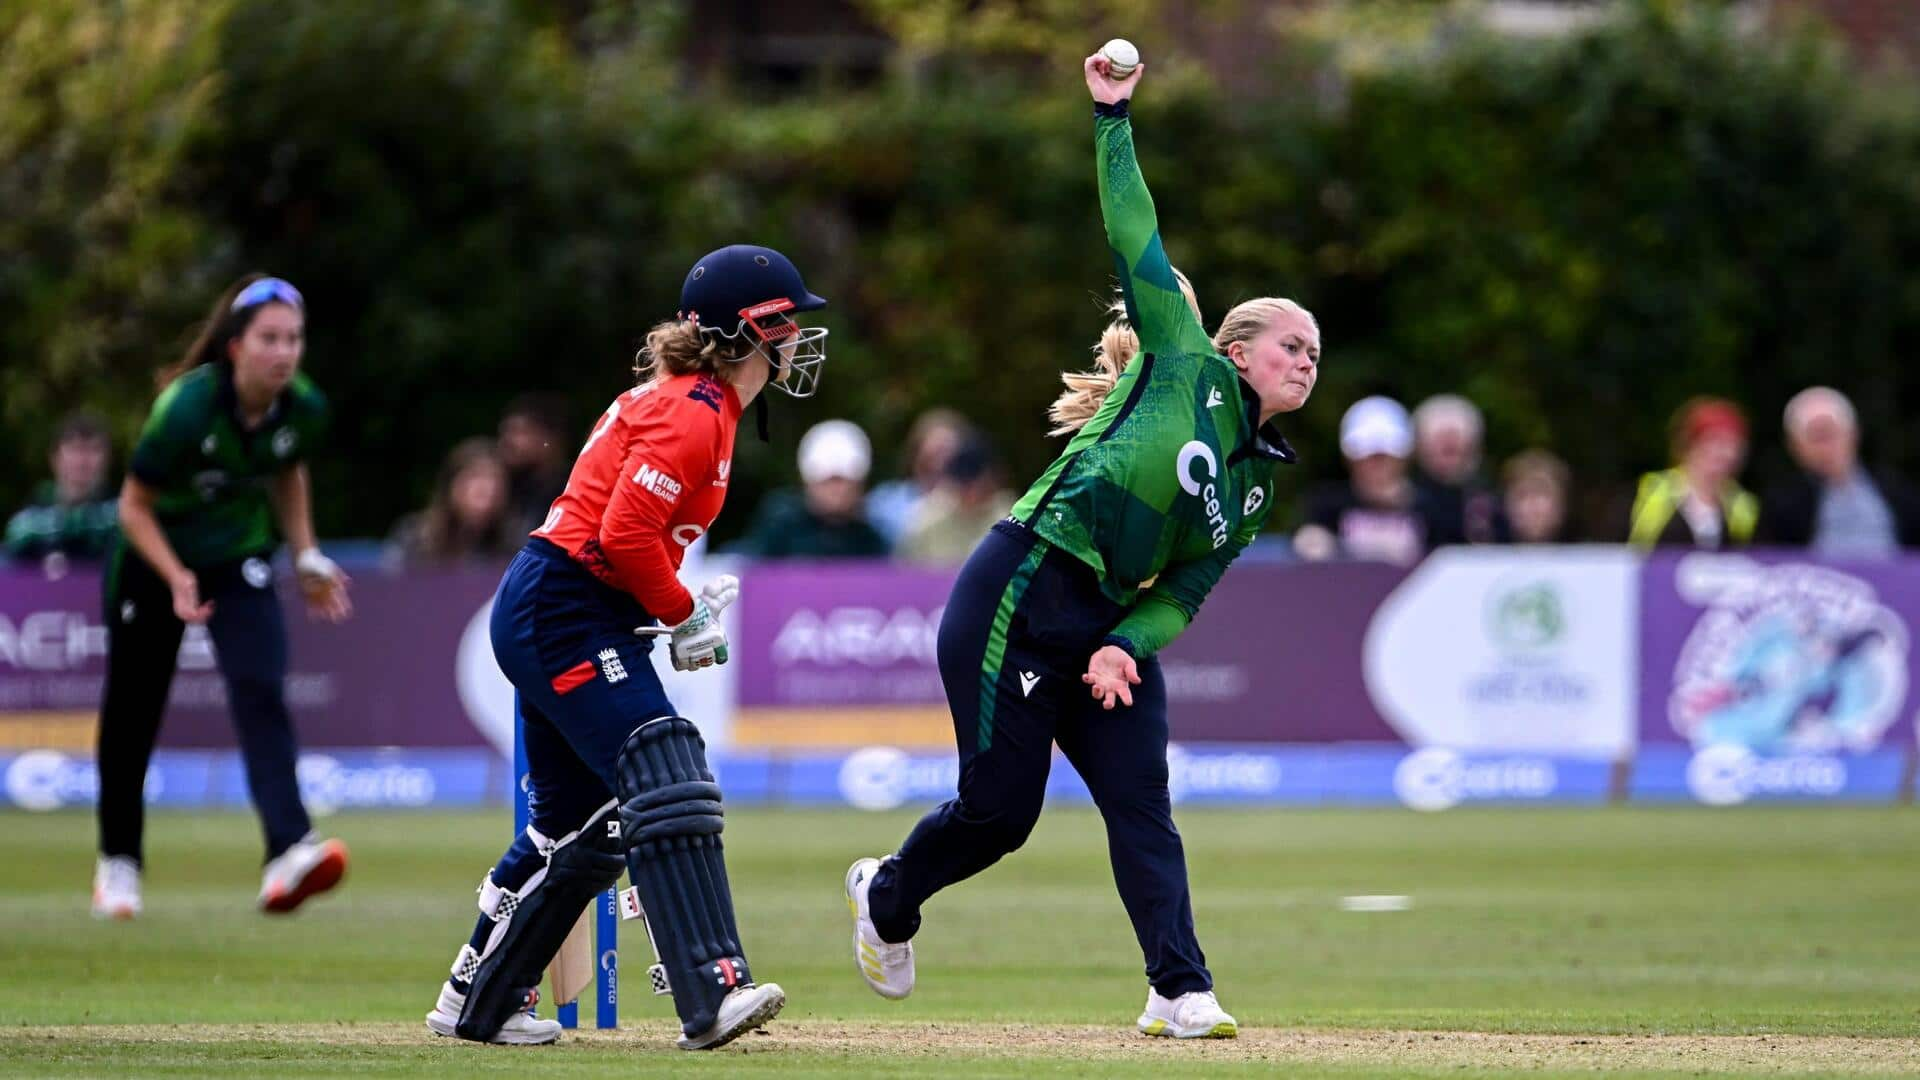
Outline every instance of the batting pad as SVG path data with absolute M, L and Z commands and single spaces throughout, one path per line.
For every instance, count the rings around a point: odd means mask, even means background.
M 619 760 L 621 830 L 627 845 L 627 860 L 686 1035 L 695 1037 L 714 1026 L 721 1001 L 734 987 L 751 985 L 751 976 L 740 945 L 720 837 L 724 825 L 721 792 L 706 764 L 703 741 L 694 723 L 681 717 L 663 717 L 636 728 L 623 746 Z
M 455 1031 L 460 1038 L 488 1042 L 515 1011 L 526 1007 L 529 992 L 538 986 L 542 975 L 588 903 L 617 881 L 625 863 L 612 801 L 577 831 L 557 840 L 549 840 L 529 826 L 527 831 L 547 860 L 516 893 L 496 886 L 490 873 L 481 886 L 479 909 L 496 923 L 484 949 L 476 956 L 465 950 L 460 963 L 472 967 L 471 984 Z

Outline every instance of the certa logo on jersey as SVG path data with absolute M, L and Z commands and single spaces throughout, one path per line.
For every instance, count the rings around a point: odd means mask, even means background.
M 677 502 L 682 492 L 682 486 L 679 481 L 652 466 L 643 464 L 635 474 L 633 480 L 651 493 L 670 503 Z
M 1224 545 L 1228 537 L 1228 528 L 1213 479 L 1218 475 L 1218 462 L 1213 450 L 1200 440 L 1191 440 L 1180 448 L 1176 464 L 1177 476 L 1183 491 L 1203 499 L 1209 523 L 1212 528 L 1212 546 L 1216 549 Z M 1204 467 L 1204 482 L 1194 476 L 1193 463 L 1198 460 Z

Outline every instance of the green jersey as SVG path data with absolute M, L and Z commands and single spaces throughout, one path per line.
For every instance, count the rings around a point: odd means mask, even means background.
M 118 534 L 117 501 L 102 492 L 76 503 L 61 502 L 54 482 L 46 482 L 38 492 L 33 503 L 18 512 L 8 521 L 0 547 L 9 555 L 20 559 L 36 558 L 56 552 L 77 558 L 101 558 L 110 551 Z
M 155 492 L 155 510 L 162 529 L 181 561 L 191 568 L 267 554 L 277 545 L 278 535 L 268 489 L 269 480 L 303 460 L 319 442 L 328 412 L 324 397 L 303 374 L 297 374 L 257 426 L 248 429 L 240 417 L 229 364 L 211 362 L 190 371 L 169 384 L 156 401 L 133 453 L 129 472 Z
M 1271 463 L 1293 460 L 1293 452 L 1272 426 L 1259 424 L 1259 401 L 1227 358 L 1220 356 L 1181 292 L 1157 230 L 1154 206 L 1135 158 L 1130 124 L 1124 107 L 1097 109 L 1096 158 L 1102 211 L 1130 322 L 1142 345 L 1094 416 L 1075 434 L 1061 455 L 1016 504 L 1011 516 L 1097 571 L 1106 596 L 1129 611 L 1110 633 L 1137 658 L 1151 656 L 1182 632 L 1227 567 L 1257 534 L 1272 508 Z

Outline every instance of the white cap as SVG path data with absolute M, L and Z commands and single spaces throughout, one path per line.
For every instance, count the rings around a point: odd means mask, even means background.
M 864 432 L 854 423 L 839 418 L 816 424 L 807 431 L 799 443 L 798 454 L 799 469 L 803 483 L 812 484 L 838 477 L 864 482 L 870 468 L 871 460 L 870 441 Z
M 1340 429 L 1340 446 L 1345 457 L 1355 460 L 1379 454 L 1405 458 L 1411 451 L 1413 439 L 1408 413 L 1398 401 L 1382 396 L 1371 396 L 1356 402 L 1343 416 Z

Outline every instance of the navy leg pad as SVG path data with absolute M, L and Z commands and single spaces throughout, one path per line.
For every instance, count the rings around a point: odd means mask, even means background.
M 482 910 L 499 924 L 471 975 L 471 984 L 455 1033 L 464 1040 L 489 1041 L 515 1012 L 526 1007 L 529 992 L 537 988 L 544 972 L 586 906 L 595 897 L 617 882 L 625 861 L 611 805 L 588 821 L 580 830 L 547 851 L 547 863 L 515 894 L 493 887 L 490 875 L 482 890 Z
M 706 764 L 702 737 L 691 720 L 666 716 L 643 725 L 631 734 L 619 754 L 621 831 L 627 846 L 627 859 L 686 1035 L 697 1036 L 713 1026 L 722 1000 L 734 987 L 752 983 L 739 941 L 720 837 L 724 826 L 721 792 Z

